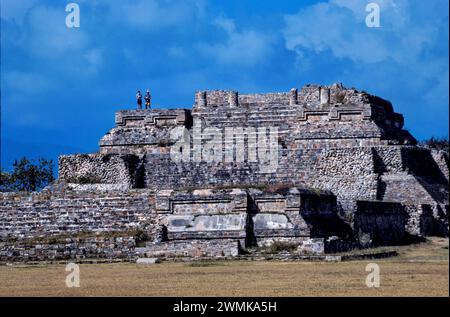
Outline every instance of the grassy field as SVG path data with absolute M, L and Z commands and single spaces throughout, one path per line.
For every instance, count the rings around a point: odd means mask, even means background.
M 434 238 L 425 243 L 397 248 L 401 256 L 395 258 L 380 260 L 331 263 L 303 262 L 246 262 L 242 261 L 191 263 L 165 263 L 147 266 L 127 263 L 113 264 L 86 264 L 80 265 L 81 288 L 66 288 L 65 283 L 66 273 L 64 265 L 0 267 L 0 296 L 449 296 L 449 266 L 448 239 Z M 372 262 L 379 264 L 381 280 L 379 288 L 368 288 L 365 283 L 366 275 L 366 265 Z

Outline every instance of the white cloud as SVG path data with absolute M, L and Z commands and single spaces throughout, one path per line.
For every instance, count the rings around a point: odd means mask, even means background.
M 31 8 L 36 4 L 38 0 L 2 0 L 1 5 L 1 13 L 0 17 L 3 19 L 13 21 L 20 24 L 22 23 L 25 16 L 30 8 Z
M 202 14 L 204 7 L 203 1 L 195 0 L 182 1 L 168 0 L 134 0 L 123 2 L 107 2 L 109 9 L 110 17 L 114 23 L 125 24 L 129 26 L 134 27 L 142 31 L 153 31 L 165 28 L 180 26 L 189 22 L 198 14 Z
M 35 94 L 45 92 L 50 89 L 52 84 L 50 80 L 43 75 L 38 73 L 32 72 L 15 71 L 11 71 L 4 74 L 5 87 L 15 93 Z
M 226 33 L 226 37 L 222 42 L 216 43 L 203 43 L 199 44 L 199 48 L 202 54 L 209 56 L 215 59 L 220 63 L 225 64 L 229 64 L 237 66 L 253 66 L 262 63 L 271 54 L 272 50 L 273 39 L 270 35 L 251 29 L 243 29 L 242 31 L 238 31 L 233 21 L 222 17 L 215 20 L 214 24 Z
M 187 57 L 187 52 L 181 47 L 177 46 L 173 46 L 168 49 L 168 55 L 172 57 L 178 58 L 182 58 Z
M 43 74 L 34 72 L 15 71 L 3 72 L 2 75 L 2 88 L 9 93 L 2 98 L 2 110 L 5 116 L 13 118 L 11 121 L 20 126 L 26 126 L 39 123 L 42 116 L 35 107 L 36 101 L 40 94 L 46 94 L 52 90 L 54 82 Z M 18 108 L 19 104 L 22 107 Z
M 99 70 L 101 67 L 103 63 L 103 52 L 99 49 L 95 48 L 93 49 L 89 49 L 83 56 L 87 64 L 86 71 L 92 74 L 96 74 Z
M 301 53 L 305 50 L 311 50 L 319 53 L 328 50 L 335 56 L 339 58 L 348 58 L 357 63 L 377 63 L 388 59 L 392 59 L 399 63 L 407 63 L 416 62 L 426 45 L 432 45 L 435 38 L 436 29 L 440 21 L 425 24 L 410 18 L 410 4 L 405 0 L 394 0 L 376 1 L 380 6 L 381 18 L 381 28 L 368 28 L 365 24 L 366 11 L 364 6 L 369 2 L 361 0 L 331 0 L 331 1 L 310 6 L 293 15 L 286 15 L 283 33 L 286 41 L 286 48 Z
M 47 64 L 53 69 L 65 74 L 75 74 L 83 76 L 89 76 L 97 74 L 103 65 L 103 50 L 97 47 L 86 28 L 68 28 L 65 23 L 66 13 L 63 6 L 59 7 L 36 5 L 29 9 L 24 20 L 24 25 L 15 31 L 16 36 L 8 36 L 5 40 L 5 45 L 19 48 L 24 55 L 29 57 L 37 63 L 42 63 Z M 11 76 L 16 76 L 14 72 L 22 69 L 19 64 L 15 69 L 8 69 L 4 70 L 5 74 L 11 73 Z M 32 73 L 30 70 L 26 73 Z
M 75 28 L 71 29 L 67 27 L 65 23 L 66 13 L 64 7 L 60 8 L 43 6 L 37 6 L 30 11 L 27 21 L 28 27 L 22 45 L 27 49 L 32 50 L 33 54 L 43 57 L 53 57 L 70 54 L 85 49 L 89 41 L 88 35 L 83 30 L 83 28 Z
M 222 17 L 218 17 L 214 22 L 215 25 L 218 26 L 224 30 L 228 33 L 234 33 L 236 29 L 235 24 L 233 20 Z

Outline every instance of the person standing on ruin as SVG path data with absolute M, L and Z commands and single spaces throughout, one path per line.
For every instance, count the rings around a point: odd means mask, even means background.
M 142 109 L 142 96 L 140 91 L 138 90 L 136 95 L 137 105 L 139 110 Z
M 149 90 L 147 90 L 146 93 L 145 98 L 144 96 L 145 101 L 145 105 L 146 109 L 150 109 L 151 107 L 151 95 Z

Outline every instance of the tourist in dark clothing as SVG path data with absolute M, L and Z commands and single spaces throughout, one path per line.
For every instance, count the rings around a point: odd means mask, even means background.
M 142 96 L 140 91 L 137 91 L 136 97 L 138 109 L 142 109 Z

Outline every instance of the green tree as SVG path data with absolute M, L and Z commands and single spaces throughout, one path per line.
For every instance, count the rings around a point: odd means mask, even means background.
M 5 191 L 26 191 L 28 192 L 40 190 L 46 186 L 54 180 L 53 172 L 54 166 L 53 161 L 40 158 L 36 161 L 27 159 L 28 158 L 24 157 L 18 161 L 16 160 L 13 165 L 13 172 L 11 173 L 2 172 L 1 175 L 0 190 Z
M 12 177 L 11 173 L 0 171 L 0 192 L 9 191 L 12 189 Z

